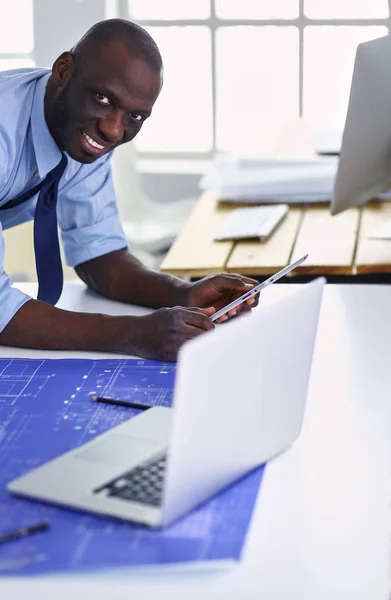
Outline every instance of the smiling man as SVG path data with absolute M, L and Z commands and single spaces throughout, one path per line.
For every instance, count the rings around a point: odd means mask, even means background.
M 133 140 L 150 114 L 161 90 L 163 70 L 161 56 L 154 41 L 144 29 L 129 21 L 114 19 L 96 23 L 71 50 L 60 54 L 50 71 L 46 69 L 24 69 L 0 73 L 0 260 L 2 266 L 5 250 L 1 230 L 34 219 L 34 242 L 39 289 L 37 301 L 11 287 L 10 279 L 1 266 L 0 279 L 0 344 L 45 349 L 72 349 L 112 351 L 174 361 L 181 343 L 215 327 L 209 318 L 212 313 L 257 283 L 241 276 L 217 275 L 192 283 L 148 269 L 131 255 L 119 219 L 112 182 L 110 159 L 114 147 Z M 67 262 L 90 288 L 109 298 L 159 309 L 144 317 L 115 317 L 64 311 L 54 307 L 62 291 L 62 270 L 58 244 L 57 222 L 60 228 Z M 249 309 L 249 305 L 241 305 L 239 313 Z

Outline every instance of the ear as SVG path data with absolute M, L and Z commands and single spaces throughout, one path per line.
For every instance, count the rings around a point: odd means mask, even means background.
M 70 51 L 64 52 L 57 58 L 52 67 L 52 79 L 58 87 L 62 87 L 71 76 L 74 68 L 74 57 Z

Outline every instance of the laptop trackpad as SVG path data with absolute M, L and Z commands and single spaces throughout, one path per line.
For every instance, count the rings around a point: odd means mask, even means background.
M 156 443 L 151 440 L 144 440 L 118 434 L 113 434 L 106 439 L 90 446 L 82 449 L 74 454 L 74 458 L 83 460 L 117 467 L 122 464 L 127 465 L 131 462 L 145 460 L 156 451 L 161 449 L 161 444 Z

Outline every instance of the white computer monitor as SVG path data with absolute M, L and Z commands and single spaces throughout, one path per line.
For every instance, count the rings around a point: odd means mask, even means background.
M 336 214 L 350 207 L 360 205 L 391 189 L 391 35 L 384 37 L 360 44 L 357 49 L 346 120 L 343 135 L 339 161 L 331 207 L 331 213 Z

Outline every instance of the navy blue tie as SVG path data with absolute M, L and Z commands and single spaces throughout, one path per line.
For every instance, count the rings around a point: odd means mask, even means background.
M 53 305 L 57 302 L 61 294 L 63 285 L 63 275 L 58 237 L 56 205 L 59 182 L 67 164 L 67 157 L 63 153 L 61 160 L 55 168 L 47 174 L 46 178 L 35 187 L 0 207 L 1 210 L 15 207 L 28 200 L 39 191 L 35 213 L 34 224 L 34 241 L 36 268 L 39 285 L 38 294 L 38 299 Z

